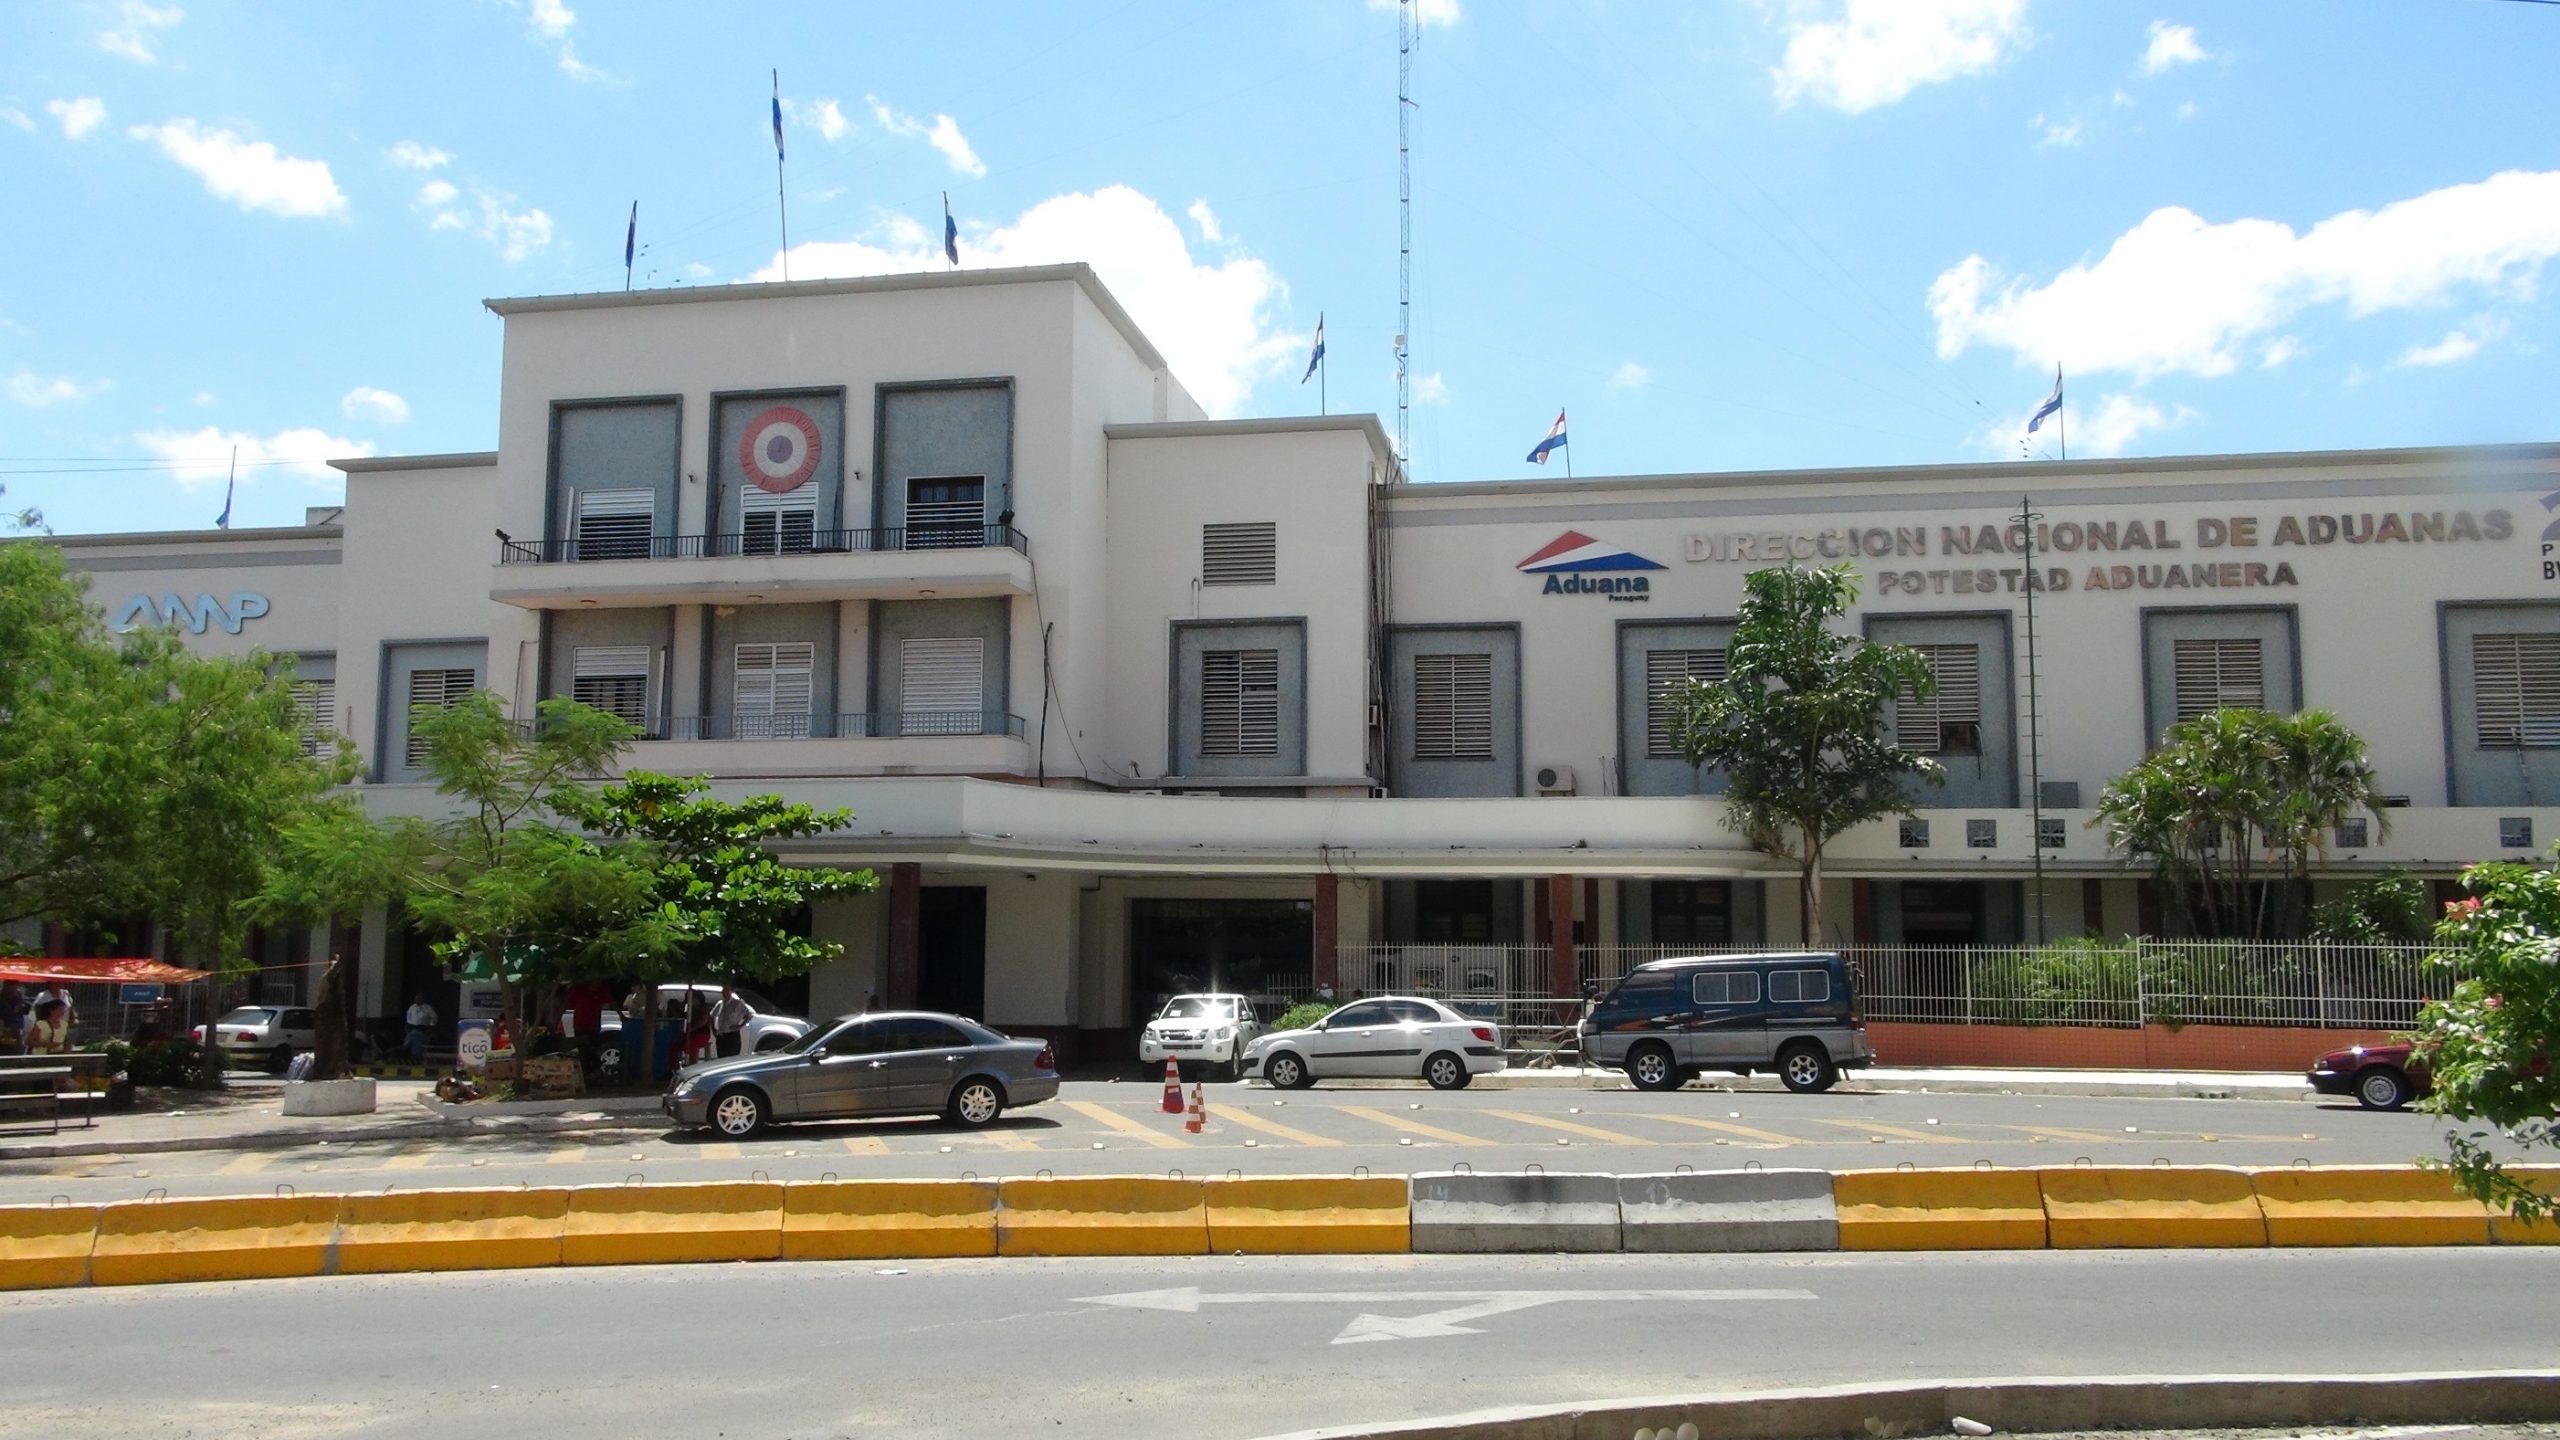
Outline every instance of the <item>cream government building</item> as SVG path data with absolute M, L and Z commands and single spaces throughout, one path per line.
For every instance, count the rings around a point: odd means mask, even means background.
M 1899 740 L 1946 766 L 1916 821 L 1871 824 L 1838 842 L 1828 868 L 1832 943 L 1987 944 L 2049 934 L 2130 933 L 2156 922 L 2140 872 L 2087 825 L 2095 793 L 2176 719 L 2224 704 L 2331 708 L 2368 739 L 2394 810 L 2334 835 L 2328 884 L 2393 863 L 2442 879 L 2472 860 L 2540 853 L 2560 826 L 2560 445 L 1408 485 L 1374 416 L 1210 421 L 1092 271 L 1079 266 L 489 301 L 506 330 L 494 451 L 345 461 L 346 500 L 297 528 L 61 537 L 113 624 L 177 623 L 204 650 L 295 656 L 316 725 L 362 752 L 366 801 L 380 814 L 434 813 L 406 728 L 409 709 L 488 687 L 520 712 L 564 694 L 620 712 L 644 730 L 627 764 L 852 810 L 849 828 L 791 851 L 796 861 L 876 870 L 876 891 L 818 909 L 808 923 L 845 952 L 782 997 L 821 1015 L 890 1002 L 951 1009 L 1109 1053 L 1168 990 L 1215 985 L 1277 995 L 1413 986 L 1542 993 L 1654 949 L 1796 940 L 1793 866 L 1755 852 L 1718 822 L 1715 786 L 1669 753 L 1650 699 L 1678 677 L 1716 674 L 1746 572 L 1766 563 L 1856 561 L 1862 633 L 1926 648 L 1941 690 L 1894 717 Z M 359 1011 L 377 1018 L 446 983 L 397 915 L 375 915 L 360 936 Z M 297 960 L 319 940 L 269 936 L 268 959 Z M 2016 514 L 2032 495 L 2035 560 L 2023 562 Z

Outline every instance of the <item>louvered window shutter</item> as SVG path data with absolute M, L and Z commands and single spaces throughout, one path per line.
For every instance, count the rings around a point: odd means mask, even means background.
M 307 756 L 318 756 L 331 748 L 336 729 L 334 690 L 334 679 L 295 680 L 293 690 L 302 730 L 301 750 Z
M 420 669 L 411 673 L 408 685 L 408 704 L 412 710 L 421 706 L 447 709 L 477 686 L 477 671 L 467 668 Z M 406 764 L 411 768 L 423 766 L 427 753 L 426 742 L 412 728 L 405 742 Z
M 814 647 L 810 642 L 739 644 L 733 652 L 733 729 L 737 738 L 804 738 L 810 733 Z
M 1276 583 L 1276 522 L 1241 522 L 1203 525 L 1201 584 L 1206 585 L 1266 585 Z
M 957 638 L 917 638 L 901 641 L 900 728 L 904 734 L 978 734 L 984 731 L 984 641 L 979 637 Z
M 636 726 L 647 728 L 650 649 L 645 645 L 578 647 L 573 656 L 572 699 L 613 714 Z
M 584 489 L 577 491 L 576 508 L 577 558 L 586 560 L 648 558 L 656 503 L 655 491 L 645 488 L 618 489 Z
M 1494 758 L 1490 654 L 1423 654 L 1414 656 L 1414 758 L 1418 760 L 1488 760 Z
M 2522 633 L 2481 633 L 2472 638 L 2477 744 L 2482 748 L 2560 747 L 2560 634 Z
M 987 543 L 983 477 L 914 478 L 909 481 L 905 517 L 905 549 L 978 547 Z
M 2184 722 L 2221 708 L 2264 709 L 2263 643 L 2255 638 L 2176 639 L 2173 646 L 2175 721 Z
M 1981 748 L 1981 699 L 1979 646 L 1971 644 L 1922 644 L 1911 646 L 1927 660 L 1938 683 L 1933 697 L 1922 701 L 1906 693 L 1895 701 L 1895 745 L 1917 754 L 1979 755 Z
M 1279 653 L 1275 649 L 1203 652 L 1200 705 L 1200 755 L 1220 757 L 1257 757 L 1279 755 Z
M 780 495 L 749 484 L 740 493 L 741 528 L 740 553 L 749 554 L 806 553 L 813 547 L 815 506 L 808 487 Z
M 1648 758 L 1677 758 L 1679 753 L 1669 731 L 1671 697 L 1691 678 L 1714 685 L 1725 678 L 1727 658 L 1724 648 L 1648 650 L 1645 654 L 1646 740 Z

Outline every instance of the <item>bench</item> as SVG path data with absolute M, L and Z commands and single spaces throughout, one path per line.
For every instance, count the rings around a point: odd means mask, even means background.
M 86 1081 L 101 1089 L 113 1081 L 116 1072 L 108 1056 L 94 1051 L 59 1055 L 0 1055 L 0 1126 L 14 1125 L 32 1134 L 34 1125 L 43 1124 L 50 1135 L 60 1131 L 66 1094 L 87 1089 Z M 94 1128 L 94 1106 L 84 1104 L 80 1111 L 82 1128 Z

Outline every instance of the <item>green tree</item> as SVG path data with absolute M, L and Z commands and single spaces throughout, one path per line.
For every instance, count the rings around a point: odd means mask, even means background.
M 1828 842 L 1856 824 L 1913 809 L 1912 781 L 1943 782 L 1936 762 L 1899 748 L 1887 737 L 1887 707 L 1901 694 L 1925 699 L 1935 692 L 1935 677 L 1924 656 L 1907 646 L 1867 642 L 1831 628 L 1858 597 L 1858 573 L 1847 563 L 1826 568 L 1781 567 L 1751 572 L 1730 642 L 1725 676 L 1718 681 L 1689 680 L 1666 697 L 1670 743 L 1695 770 L 1714 765 L 1726 774 L 1724 822 L 1763 850 L 1798 863 L 1803 943 L 1816 945 L 1822 932 L 1822 860 Z
M 2105 786 L 2091 823 L 2103 828 L 2112 847 L 2147 859 L 2186 932 L 2213 938 L 2269 938 L 2298 931 L 2304 917 L 2311 865 L 2326 852 L 2335 824 L 2359 812 L 2370 812 L 2377 839 L 2388 835 L 2388 818 L 2363 739 L 2325 710 L 2286 714 L 2226 707 L 2175 725 L 2152 754 Z
M 2424 945 L 2431 937 L 2433 920 L 2429 912 L 2429 892 L 2425 881 L 2396 865 L 2353 885 L 2343 897 L 2315 906 L 2309 927 L 2313 939 L 2335 943 L 2365 945 Z
M 251 918 L 261 924 L 319 924 L 329 928 L 335 979 L 329 993 L 312 997 L 321 1015 L 312 1079 L 337 1079 L 347 1072 L 348 977 L 341 940 L 368 910 L 401 904 L 432 848 L 427 828 L 413 819 L 378 825 L 354 796 L 338 795 L 309 806 L 276 833 L 264 886 L 247 906 Z
M 2432 1085 L 2420 1108 L 2457 1122 L 2486 1122 L 2482 1129 L 2447 1132 L 2448 1165 L 2463 1191 L 2522 1219 L 2554 1219 L 2556 1194 L 2510 1172 L 2493 1147 L 2500 1133 L 2526 1152 L 2560 1146 L 2560 1080 L 2551 1063 L 2560 1052 L 2560 874 L 2544 866 L 2496 862 L 2473 867 L 2463 879 L 2472 896 L 2452 904 L 2437 927 L 2438 962 L 2462 976 L 2449 995 L 2422 1008 L 2411 1037 L 2426 1061 Z

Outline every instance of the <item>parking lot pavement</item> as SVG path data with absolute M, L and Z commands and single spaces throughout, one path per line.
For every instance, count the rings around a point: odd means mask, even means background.
M 1633 1172 L 1756 1166 L 1830 1169 L 1966 1165 L 2399 1163 L 2440 1149 L 2439 1126 L 2422 1115 L 2366 1112 L 2347 1102 L 1958 1094 L 1641 1093 L 1623 1089 L 1449 1092 L 1326 1088 L 1278 1094 L 1255 1085 L 1207 1085 L 1203 1132 L 1160 1110 L 1156 1086 L 1073 1081 L 1057 1101 L 1012 1112 L 981 1132 L 929 1120 L 849 1121 L 777 1127 L 743 1143 L 647 1122 L 615 1130 L 336 1142 L 285 1149 L 187 1152 L 0 1162 L 0 1203 L 264 1192 L 278 1186 L 317 1190 L 733 1179 L 802 1179 L 1077 1173 L 1406 1173 L 1455 1167 Z

